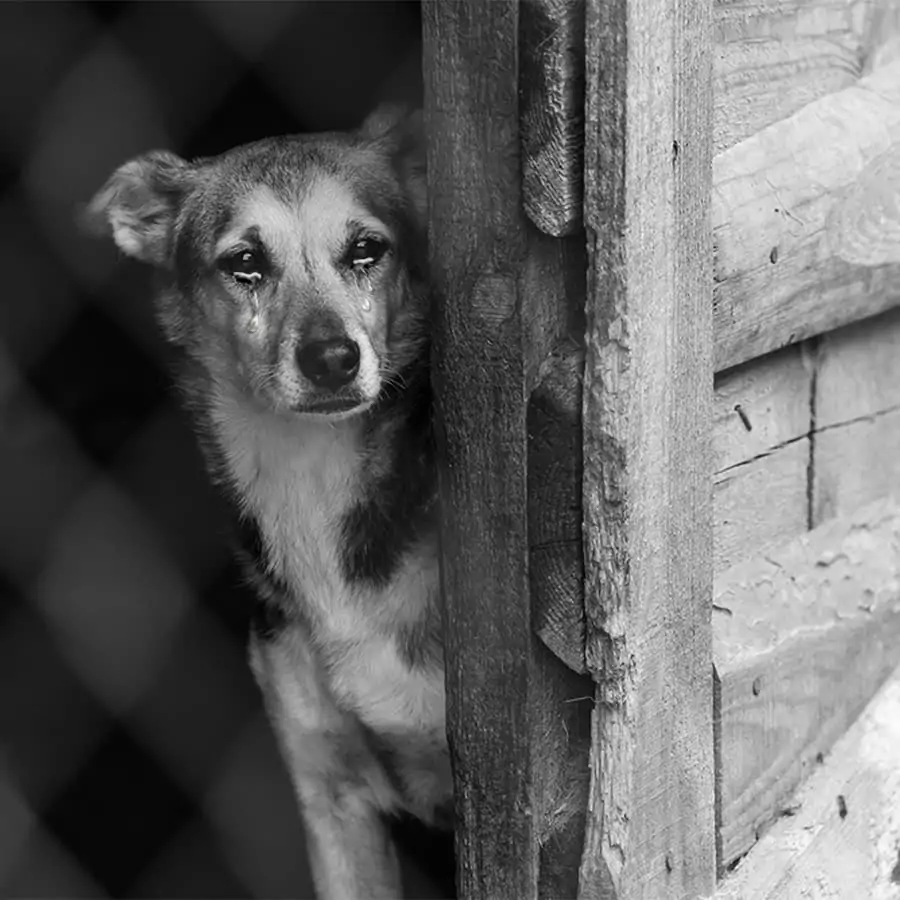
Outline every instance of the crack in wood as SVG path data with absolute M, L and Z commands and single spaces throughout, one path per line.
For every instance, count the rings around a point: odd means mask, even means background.
M 764 451 L 746 459 L 718 470 L 714 473 L 714 477 L 724 475 L 770 456 L 779 451 L 804 439 L 812 439 L 818 435 L 866 421 L 873 421 L 900 411 L 900 404 L 895 404 L 873 412 L 809 430 L 799 435 L 776 444 Z

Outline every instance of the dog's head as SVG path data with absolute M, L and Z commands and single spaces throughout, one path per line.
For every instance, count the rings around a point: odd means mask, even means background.
M 343 417 L 368 407 L 392 379 L 403 379 L 403 371 L 422 351 L 424 339 L 425 179 L 420 116 L 382 108 L 355 133 L 276 138 L 240 147 L 214 158 L 188 162 L 168 152 L 151 152 L 120 166 L 90 204 L 87 219 L 109 231 L 122 252 L 156 266 L 165 277 L 157 311 L 168 339 L 184 347 L 221 388 L 237 390 L 276 411 Z

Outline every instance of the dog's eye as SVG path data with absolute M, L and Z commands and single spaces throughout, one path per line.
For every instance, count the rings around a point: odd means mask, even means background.
M 355 240 L 350 246 L 347 256 L 347 262 L 353 269 L 362 270 L 370 268 L 378 263 L 388 250 L 388 243 L 380 238 L 369 236 Z
M 265 256 L 261 251 L 253 249 L 245 249 L 222 258 L 219 263 L 220 269 L 240 283 L 253 286 L 259 283 L 267 273 L 268 265 Z

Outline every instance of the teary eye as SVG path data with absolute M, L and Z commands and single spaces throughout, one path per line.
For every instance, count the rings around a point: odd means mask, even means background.
M 218 266 L 221 270 L 235 279 L 238 283 L 250 286 L 256 286 L 268 273 L 268 263 L 264 253 L 257 249 L 244 249 L 228 255 L 219 260 Z
M 365 270 L 371 268 L 379 262 L 388 250 L 388 242 L 381 238 L 372 236 L 367 236 L 355 240 L 348 249 L 346 260 L 348 265 L 357 270 Z

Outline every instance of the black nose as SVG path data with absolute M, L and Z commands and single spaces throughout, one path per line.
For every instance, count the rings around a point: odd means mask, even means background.
M 301 372 L 311 383 L 318 387 L 334 390 L 351 382 L 358 372 L 360 356 L 358 344 L 346 337 L 310 341 L 299 346 L 297 352 L 297 361 Z

